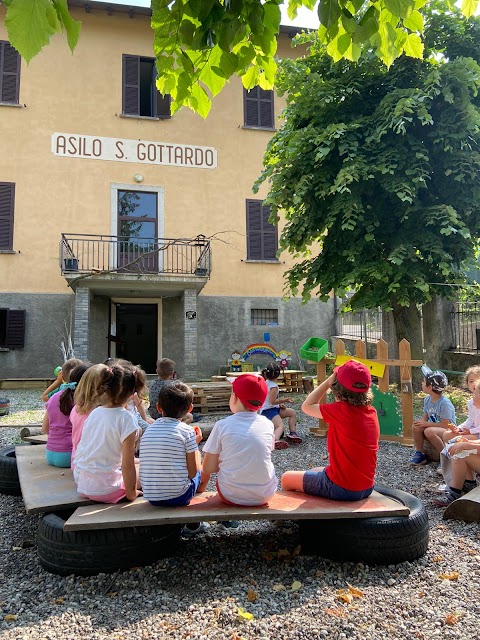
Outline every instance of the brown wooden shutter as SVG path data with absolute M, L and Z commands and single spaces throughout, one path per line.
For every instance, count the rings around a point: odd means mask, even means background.
M 13 250 L 13 236 L 14 214 L 14 205 L 15 183 L 0 182 L 0 250 Z
M 140 56 L 134 56 L 123 54 L 123 70 L 122 113 L 129 115 L 140 115 Z
M 277 227 L 268 222 L 270 211 L 270 206 L 264 206 L 260 200 L 246 200 L 247 222 L 247 259 L 254 260 L 276 260 L 277 242 Z
M 20 56 L 16 50 L 7 42 L 4 41 L 0 43 L 0 102 L 18 104 L 19 100 L 20 71 L 21 61 Z
M 13 310 L 9 309 L 7 315 L 6 337 L 5 346 L 12 349 L 19 348 L 24 348 L 25 336 L 25 318 L 26 314 L 25 310 Z
M 244 125 L 248 127 L 273 128 L 274 124 L 273 91 L 269 90 L 264 90 L 257 86 L 250 91 L 244 90 Z

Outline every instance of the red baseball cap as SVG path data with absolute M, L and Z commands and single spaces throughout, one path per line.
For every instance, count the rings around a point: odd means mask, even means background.
M 250 374 L 243 374 L 234 379 L 232 385 L 233 393 L 244 405 L 248 409 L 252 411 L 258 411 L 265 401 L 268 394 L 268 389 L 264 378 L 258 375 Z
M 354 360 L 350 360 L 342 365 L 334 369 L 337 379 L 342 386 L 353 392 L 364 393 L 368 390 L 371 385 L 371 376 L 369 370 L 364 364 Z

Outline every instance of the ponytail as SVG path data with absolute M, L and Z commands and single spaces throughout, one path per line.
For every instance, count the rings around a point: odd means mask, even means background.
M 60 410 L 64 415 L 69 416 L 74 406 L 74 393 L 77 385 L 80 380 L 89 367 L 90 365 L 80 362 L 70 373 L 70 381 L 64 385 L 64 389 L 60 397 L 59 406 Z

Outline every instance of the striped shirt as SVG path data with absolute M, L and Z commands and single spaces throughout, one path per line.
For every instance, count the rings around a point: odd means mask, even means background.
M 150 501 L 167 500 L 181 496 L 186 491 L 190 484 L 186 461 L 186 454 L 197 451 L 195 433 L 192 427 L 176 419 L 165 417 L 161 417 L 149 426 L 140 441 L 140 479 L 144 497 Z

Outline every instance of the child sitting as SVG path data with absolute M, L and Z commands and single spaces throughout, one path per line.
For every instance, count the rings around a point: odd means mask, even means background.
M 251 374 L 242 374 L 234 380 L 229 404 L 233 415 L 217 422 L 203 448 L 204 456 L 202 468 L 202 480 L 199 491 L 205 488 L 211 473 L 217 473 L 216 487 L 220 498 L 227 504 L 257 506 L 265 504 L 275 493 L 277 486 L 277 480 L 270 453 L 274 448 L 275 440 L 272 422 L 264 416 L 257 413 L 267 397 L 268 389 L 263 377 Z M 223 523 L 224 528 L 234 528 L 227 523 Z
M 428 366 L 422 365 L 422 371 L 424 378 L 422 382 L 422 391 L 428 395 L 424 401 L 424 410 L 422 419 L 413 422 L 413 435 L 415 452 L 411 462 L 411 466 L 420 466 L 427 463 L 427 458 L 424 452 L 425 437 L 429 440 L 433 447 L 440 453 L 445 445 L 442 438 L 445 431 L 449 429 L 451 424 L 456 424 L 455 408 L 449 399 L 442 395 L 448 384 L 448 379 L 442 371 L 432 371 Z M 441 465 L 439 464 L 437 470 L 441 475 Z
M 64 386 L 69 382 L 69 377 L 72 370 L 76 367 L 81 364 L 83 364 L 81 360 L 75 358 L 71 358 L 62 364 L 61 370 L 58 374 L 56 379 L 44 392 L 41 397 L 42 402 L 47 402 L 50 397 L 56 393 L 63 390 L 68 387 Z
M 179 381 L 161 388 L 157 404 L 158 411 L 161 415 L 148 429 L 140 441 L 140 479 L 144 497 L 154 506 L 171 506 L 188 505 L 198 489 L 201 479 L 201 460 L 198 445 L 202 437 L 201 430 L 195 430 L 181 421 L 191 408 L 193 397 L 193 390 Z
M 268 390 L 268 394 L 266 399 L 260 410 L 260 414 L 266 417 L 272 421 L 274 425 L 275 441 L 275 449 L 284 449 L 288 447 L 287 443 L 297 444 L 301 444 L 302 440 L 296 432 L 296 413 L 294 409 L 286 408 L 285 404 L 294 402 L 290 399 L 285 399 L 279 404 L 279 386 L 277 381 L 281 371 L 280 367 L 274 362 L 269 364 L 261 372 L 263 377 L 266 381 Z M 284 431 L 283 419 L 288 417 L 289 434 L 285 436 L 285 442 L 281 441 Z
M 48 434 L 46 449 L 46 460 L 49 465 L 57 467 L 66 468 L 70 467 L 72 454 L 72 425 L 70 417 L 74 404 L 74 390 L 89 366 L 83 363 L 71 370 L 70 377 L 70 382 L 64 385 L 64 390 L 51 396 L 48 400 L 46 406 L 46 412 L 43 421 L 42 428 L 42 432 Z
M 379 435 L 379 424 L 376 410 L 372 405 L 371 378 L 369 370 L 362 363 L 352 360 L 336 368 L 333 374 L 308 395 L 302 406 L 302 411 L 310 416 L 324 419 L 328 424 L 327 446 L 330 460 L 326 468 L 319 467 L 306 471 L 288 471 L 281 476 L 282 490 L 293 490 L 334 500 L 349 501 L 360 500 L 369 496 L 373 490 Z M 334 395 L 335 402 L 328 404 L 320 404 L 330 387 Z
M 172 359 L 164 358 L 156 362 L 156 371 L 158 378 L 151 383 L 149 391 L 149 401 L 148 414 L 156 421 L 161 415 L 157 408 L 158 399 L 160 391 L 163 387 L 167 386 L 175 382 L 175 363 Z M 193 417 L 190 411 L 187 412 L 182 421 L 188 424 L 193 423 Z
M 96 394 L 96 388 L 99 374 L 102 370 L 103 365 L 99 364 L 90 366 L 82 377 L 75 390 L 74 398 L 75 404 L 71 412 L 70 417 L 72 428 L 72 441 L 71 468 L 74 469 L 74 460 L 76 451 L 81 438 L 84 424 L 87 418 L 94 409 L 101 404 L 101 399 Z
M 129 363 L 123 364 L 116 362 L 110 367 L 99 365 L 95 387 L 95 398 L 99 398 L 102 404 L 91 412 L 84 424 L 81 439 L 74 458 L 74 475 L 78 493 L 98 502 L 115 503 L 126 497 L 130 501 L 142 494 L 137 488 L 137 474 L 135 462 L 135 451 L 138 433 L 138 425 L 133 415 L 124 408 L 129 399 L 146 385 L 143 372 Z

